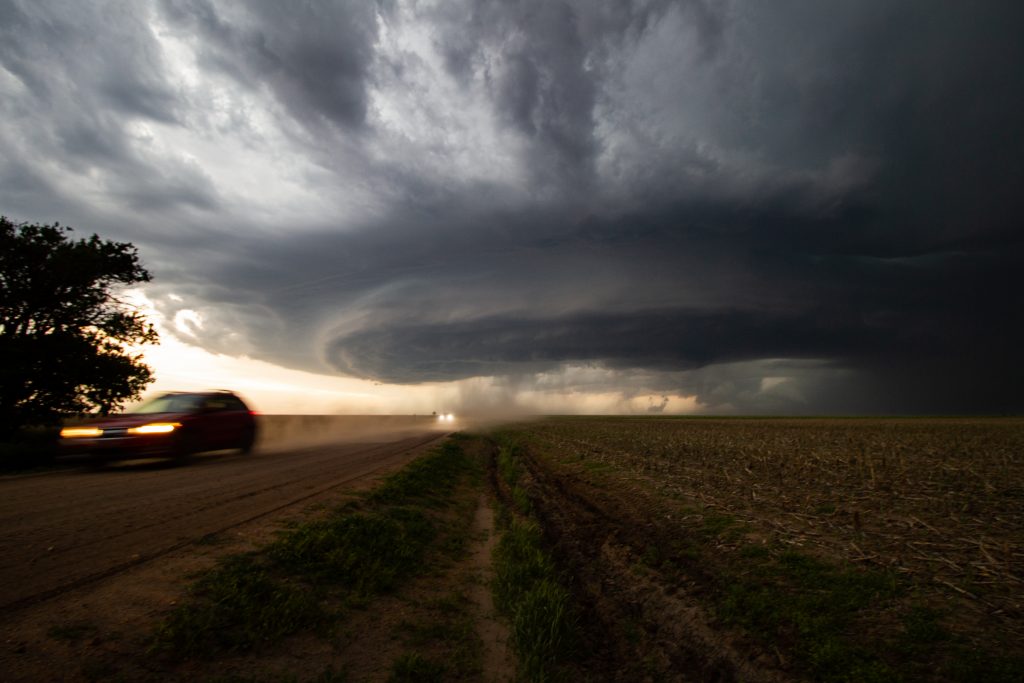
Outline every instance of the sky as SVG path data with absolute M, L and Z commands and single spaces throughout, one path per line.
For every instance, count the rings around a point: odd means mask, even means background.
M 466 412 L 775 414 L 1012 413 L 1023 412 L 1024 128 L 1024 5 L 1015 0 L 669 1 L 649 0 L 251 1 L 179 0 L 0 0 L 0 212 L 13 220 L 71 225 L 76 233 L 135 243 L 154 281 L 130 294 L 162 330 L 162 345 L 147 352 L 159 389 L 235 388 L 265 412 L 356 413 Z

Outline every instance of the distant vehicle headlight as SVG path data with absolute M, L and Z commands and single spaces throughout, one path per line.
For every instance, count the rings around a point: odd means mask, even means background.
M 127 434 L 164 434 L 172 432 L 177 428 L 181 426 L 180 423 L 152 423 L 127 429 Z
M 66 427 L 61 429 L 60 434 L 61 438 L 77 438 L 98 437 L 103 434 L 103 430 L 98 428 L 90 427 Z

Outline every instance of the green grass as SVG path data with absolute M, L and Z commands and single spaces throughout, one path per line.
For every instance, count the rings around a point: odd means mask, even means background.
M 745 573 L 728 572 L 721 577 L 722 591 L 718 601 L 718 614 L 728 623 L 743 625 L 750 633 L 788 653 L 814 680 L 826 682 L 860 681 L 886 683 L 937 677 L 942 680 L 1010 683 L 1024 680 L 1024 659 L 1002 657 L 995 646 L 985 653 L 957 638 L 942 624 L 941 615 L 932 609 L 906 603 L 907 586 L 886 571 L 868 571 L 827 563 L 804 554 L 789 551 L 773 557 L 761 547 L 750 546 L 751 552 L 741 552 L 747 560 Z M 870 626 L 878 614 L 899 614 L 901 623 L 895 636 L 885 638 L 871 633 Z
M 435 527 L 422 511 L 413 507 L 391 507 L 378 512 L 360 512 L 337 515 L 325 520 L 304 524 L 286 534 L 267 548 L 267 555 L 273 563 L 290 573 L 304 577 L 316 584 L 331 584 L 344 586 L 360 597 L 388 591 L 417 568 L 427 547 L 436 535 Z
M 460 479 L 470 468 L 470 464 L 458 440 L 447 440 L 427 456 L 414 461 L 398 472 L 389 477 L 369 495 L 369 500 L 378 503 L 418 502 L 429 505 L 445 505 L 450 499 L 451 494 Z
M 509 488 L 512 506 L 521 515 L 528 516 L 532 514 L 532 506 L 527 491 L 519 484 L 522 471 L 522 466 L 520 462 L 522 446 L 517 439 L 507 435 L 500 435 L 496 437 L 498 442 L 497 467 L 501 479 L 505 481 Z
M 715 512 L 707 511 L 703 513 L 702 532 L 706 535 L 713 538 L 722 537 L 735 537 L 738 531 L 742 526 L 735 518 L 730 515 Z
M 496 574 L 494 588 L 496 606 L 509 617 L 512 642 L 519 657 L 524 677 L 528 680 L 544 680 L 553 666 L 571 654 L 575 623 L 569 594 L 559 583 L 555 564 L 541 547 L 540 532 L 533 522 L 514 521 L 497 546 L 494 557 Z
M 559 664 L 570 658 L 574 651 L 577 619 L 572 598 L 561 582 L 557 566 L 543 546 L 540 528 L 530 517 L 534 509 L 526 490 L 520 485 L 522 448 L 521 443 L 506 435 L 497 435 L 498 448 L 497 463 L 498 473 L 508 486 L 514 514 L 505 508 L 500 509 L 499 521 L 505 529 L 494 551 L 493 560 L 495 574 L 492 590 L 496 608 L 508 618 L 512 645 L 518 657 L 520 678 L 531 681 L 543 681 L 558 677 Z
M 475 465 L 456 442 L 448 441 L 388 478 L 361 502 L 344 504 L 324 518 L 291 526 L 275 541 L 254 552 L 227 557 L 196 580 L 189 589 L 189 597 L 157 627 L 153 647 L 179 658 L 211 655 L 223 651 L 246 651 L 278 641 L 296 632 L 318 628 L 338 620 L 342 616 L 337 606 L 366 604 L 373 596 L 391 591 L 408 578 L 424 570 L 426 553 L 433 546 L 465 547 L 461 540 L 449 538 L 465 532 L 461 529 L 438 528 L 437 510 L 451 504 L 453 490 L 468 476 L 473 476 Z
M 248 650 L 261 643 L 276 641 L 299 630 L 312 627 L 323 622 L 327 617 L 314 593 L 306 588 L 275 575 L 254 556 L 238 555 L 229 557 L 215 569 L 203 575 L 192 587 L 190 601 L 175 610 L 159 628 L 157 638 L 159 643 L 179 656 L 207 655 L 218 650 L 234 651 Z
M 393 664 L 392 672 L 388 679 L 389 683 L 439 683 L 444 680 L 446 669 L 444 665 L 427 659 L 417 653 L 407 653 L 398 657 Z
M 497 465 L 500 476 L 511 486 L 515 485 L 518 482 L 520 474 L 520 466 L 518 462 L 520 447 L 518 443 L 508 438 L 499 438 L 499 447 L 497 459 Z
M 1024 658 L 1017 658 L 993 657 L 989 653 L 970 648 L 962 647 L 957 650 L 958 655 L 951 666 L 952 678 L 960 683 L 973 683 L 981 680 L 987 683 L 1020 683 L 1024 678 Z
M 417 620 L 403 622 L 400 628 L 403 635 L 403 643 L 415 647 L 440 647 L 445 653 L 446 673 L 457 679 L 472 679 L 480 676 L 482 669 L 482 645 L 476 631 L 476 620 L 472 601 L 464 592 L 457 591 L 443 597 L 427 601 L 422 605 L 426 610 L 426 614 Z
M 542 547 L 540 530 L 534 522 L 514 519 L 494 550 L 495 577 L 493 587 L 495 606 L 509 618 L 512 643 L 520 661 L 520 673 L 525 680 L 538 681 L 546 680 L 552 676 L 559 663 L 569 658 L 573 651 L 576 621 L 571 595 L 559 582 L 557 566 Z
M 903 618 L 903 633 L 898 645 L 899 649 L 909 655 L 918 655 L 928 652 L 932 646 L 948 642 L 951 638 L 951 634 L 941 623 L 939 614 L 935 611 L 926 607 L 913 606 Z
M 901 591 L 894 576 L 888 573 L 841 569 L 806 555 L 790 551 L 773 558 L 762 556 L 759 563 L 753 557 L 748 574 L 730 574 L 719 607 L 719 615 L 728 622 L 740 624 L 766 641 L 783 644 L 818 681 L 898 681 L 899 676 L 852 628 L 862 611 L 883 609 L 891 604 Z
M 939 653 L 947 656 L 942 668 L 948 679 L 964 683 L 983 681 L 995 683 L 1007 683 L 1024 681 L 1024 659 L 1007 657 L 995 653 L 999 648 L 998 643 L 991 643 L 985 651 L 970 645 L 956 636 L 942 623 L 944 615 L 933 609 L 916 604 L 903 615 L 903 630 L 893 647 L 894 657 L 906 663 L 906 680 L 923 677 L 934 672 Z

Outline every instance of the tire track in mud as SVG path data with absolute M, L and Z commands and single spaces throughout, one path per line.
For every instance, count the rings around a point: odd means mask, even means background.
M 0 570 L 0 614 L 6 614 L 146 564 L 203 539 L 294 506 L 402 461 L 412 451 L 442 437 L 436 431 L 385 443 L 337 445 L 276 454 L 251 462 L 242 459 L 208 461 L 216 465 L 159 470 L 166 487 L 156 504 L 148 500 L 149 487 L 161 485 L 151 477 L 141 492 L 125 488 L 132 484 L 131 473 L 119 472 L 108 478 L 97 474 L 74 473 L 50 478 L 34 478 L 33 486 L 39 489 L 34 501 L 27 501 L 24 496 L 3 496 L 4 492 L 17 492 L 18 480 L 0 482 L 0 497 L 5 501 L 0 509 L 0 553 L 6 560 Z M 97 537 L 77 538 L 84 528 L 100 528 L 126 514 L 150 519 Z M 31 536 L 65 540 L 59 553 L 53 544 L 42 551 L 40 542 L 30 546 L 25 538 Z M 63 499 L 61 511 L 47 523 L 46 503 Z M 84 491 L 73 491 L 75 480 L 82 477 L 96 477 Z M 116 498 L 119 505 L 105 505 L 96 498 L 105 495 Z M 18 518 L 28 518 L 16 532 L 7 530 Z M 18 515 L 17 505 L 35 505 L 24 515 Z M 190 497 L 198 488 L 202 491 L 199 502 Z M 91 501 L 99 502 L 98 511 L 90 508 Z M 72 519 L 78 522 L 69 528 L 62 526 Z
M 526 450 L 522 459 L 528 473 L 522 482 L 528 492 L 533 509 L 556 555 L 574 577 L 578 596 L 596 623 L 597 638 L 606 639 L 608 651 L 601 657 L 602 676 L 609 680 L 631 681 L 650 676 L 652 667 L 669 680 L 768 683 L 791 680 L 780 671 L 741 652 L 730 635 L 717 631 L 699 598 L 707 580 L 696 567 L 687 568 L 685 581 L 667 583 L 657 573 L 643 569 L 640 559 L 648 545 L 667 543 L 670 531 L 660 528 L 650 514 L 611 492 L 598 490 L 553 471 Z

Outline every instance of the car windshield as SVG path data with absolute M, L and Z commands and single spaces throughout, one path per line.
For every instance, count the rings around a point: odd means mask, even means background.
M 149 400 L 127 412 L 135 414 L 141 414 L 190 412 L 196 410 L 201 404 L 204 396 L 193 394 L 167 394 Z

